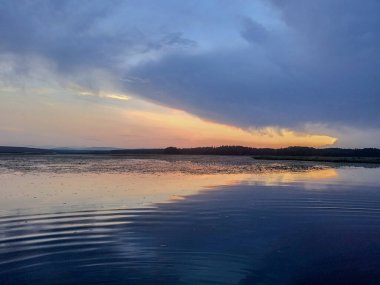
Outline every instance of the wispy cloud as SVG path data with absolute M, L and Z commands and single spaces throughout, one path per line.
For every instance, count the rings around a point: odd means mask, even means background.
M 118 100 L 125 101 L 131 100 L 130 99 L 130 97 L 123 94 L 117 93 L 110 93 L 102 91 L 98 92 L 86 91 L 79 91 L 76 93 L 82 96 L 93 96 L 101 98 Z

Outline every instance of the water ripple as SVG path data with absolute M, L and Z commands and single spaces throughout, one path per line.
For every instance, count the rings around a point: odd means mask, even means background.
M 380 284 L 380 195 L 379 185 L 361 183 L 349 184 L 342 180 L 333 183 L 319 179 L 315 188 L 302 181 L 269 183 L 236 183 L 229 186 L 210 187 L 201 191 L 193 191 L 186 195 L 176 188 L 163 199 L 158 199 L 146 206 L 139 201 L 128 204 L 128 200 L 136 199 L 141 192 L 110 190 L 117 197 L 111 201 L 103 200 L 94 206 L 85 199 L 58 208 L 47 198 L 47 205 L 43 207 L 38 203 L 30 204 L 31 210 L 8 207 L 0 212 L 0 284 L 184 284 L 264 284 L 268 285 L 289 284 L 358 284 L 363 285 Z M 51 169 L 62 171 L 77 158 L 68 158 L 68 162 L 60 166 L 53 161 L 46 168 L 51 170 L 42 173 L 38 188 L 52 175 Z M 143 161 L 137 170 L 146 166 L 149 172 L 162 167 L 168 171 L 172 162 L 163 161 L 151 168 Z M 74 168 L 89 171 L 95 167 L 92 160 L 82 164 L 79 160 Z M 199 161 L 181 162 L 184 168 L 199 171 Z M 87 190 L 80 188 L 82 179 L 77 179 L 74 184 L 74 193 Z M 29 168 L 27 161 L 13 162 L 19 171 L 22 167 Z M 159 196 L 160 192 L 150 189 L 138 188 L 142 192 Z M 107 165 L 114 171 L 113 164 L 106 159 L 99 166 Z M 41 167 L 35 161 L 30 163 L 31 167 L 39 171 Z M 174 193 L 183 199 L 166 199 Z M 119 169 L 125 170 L 129 162 L 123 162 Z M 231 170 L 238 164 L 226 161 Z M 217 162 L 203 163 L 202 169 Z M 132 181 L 120 180 L 119 186 Z M 43 165 L 45 158 L 35 158 Z M 14 198 L 9 190 L 9 202 Z M 90 192 L 86 198 L 99 192 Z M 371 277 L 363 280 L 363 275 Z

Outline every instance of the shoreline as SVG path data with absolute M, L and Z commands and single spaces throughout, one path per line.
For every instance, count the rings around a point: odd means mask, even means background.
M 253 156 L 252 155 L 253 159 L 262 160 L 279 160 L 279 161 L 283 160 L 292 161 L 301 161 L 322 162 L 346 163 L 361 163 L 380 164 L 380 158 L 374 157 L 340 157 L 308 156 Z

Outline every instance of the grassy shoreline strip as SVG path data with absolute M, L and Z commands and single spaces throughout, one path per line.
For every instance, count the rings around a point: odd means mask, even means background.
M 364 157 L 333 157 L 311 156 L 253 156 L 254 159 L 263 160 L 281 160 L 302 161 L 306 161 L 325 162 L 346 163 L 367 163 L 380 164 L 380 158 Z

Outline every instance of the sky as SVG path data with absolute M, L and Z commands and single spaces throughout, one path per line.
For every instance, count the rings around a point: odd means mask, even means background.
M 120 0 L 64 0 L 60 1 L 36 0 L 1 0 L 0 5 L 0 145 L 52 147 L 100 147 L 141 148 L 174 146 L 181 147 L 235 145 L 258 147 L 283 147 L 294 145 L 321 147 L 380 147 L 380 2 L 376 0 L 324 0 L 312 1 L 296 0 L 236 1 Z

